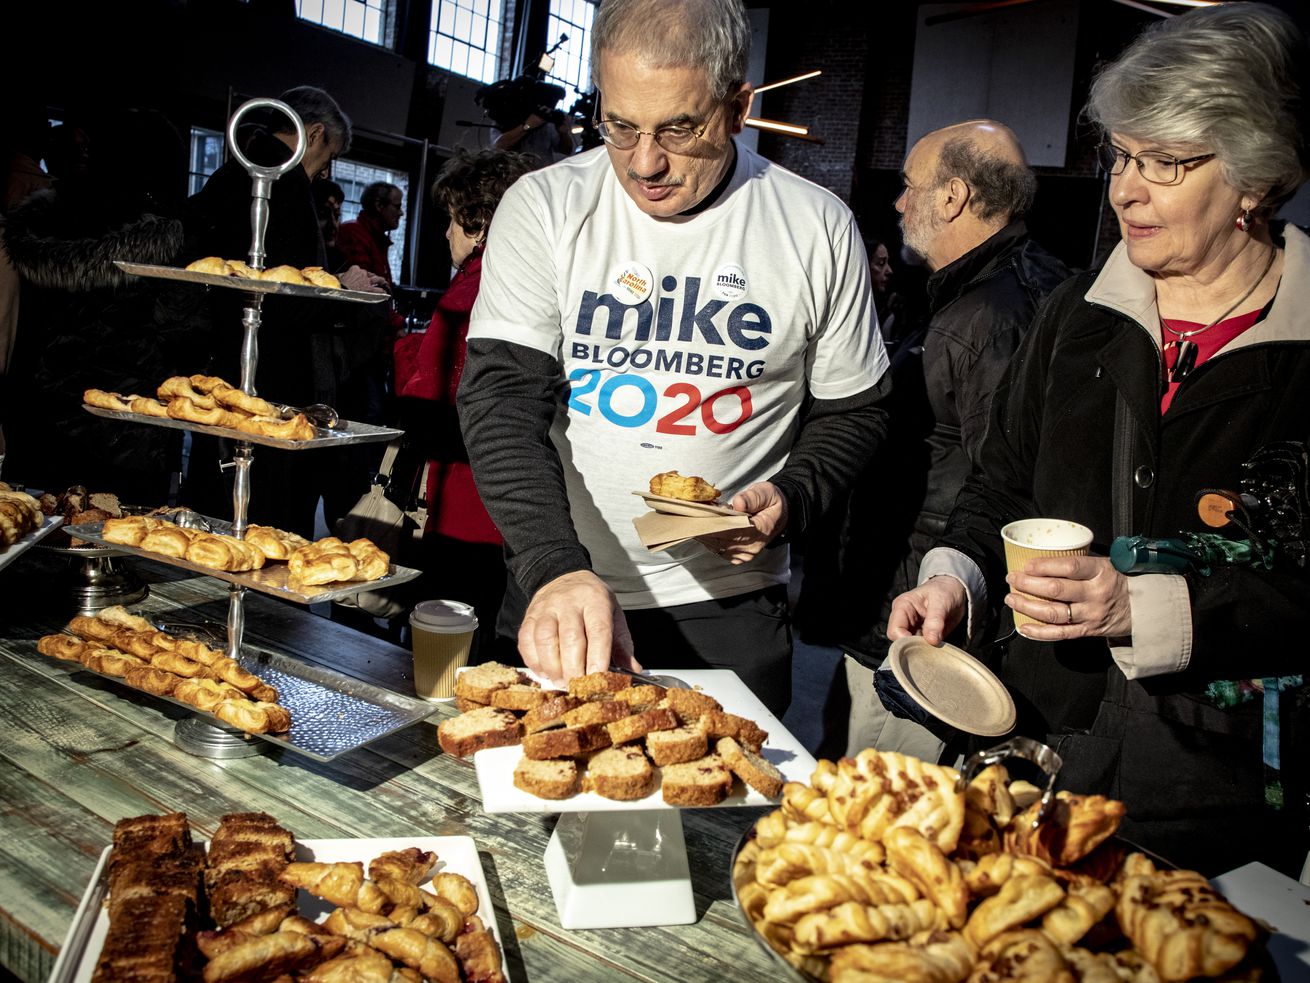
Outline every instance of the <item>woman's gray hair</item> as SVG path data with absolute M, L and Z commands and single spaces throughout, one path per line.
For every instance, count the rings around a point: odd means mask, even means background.
M 289 105 L 301 118 L 306 127 L 321 122 L 328 137 L 339 139 L 342 155 L 350 149 L 352 137 L 352 126 L 350 120 L 331 95 L 323 89 L 312 86 L 298 86 L 282 93 L 278 98 Z M 288 126 L 286 130 L 278 128 L 277 132 L 290 132 L 288 119 L 279 112 L 276 116 L 280 126 Z
M 639 53 L 658 67 L 703 66 L 713 98 L 725 98 L 732 86 L 745 81 L 750 52 L 751 31 L 741 0 L 602 0 L 591 29 L 591 70 L 593 84 L 599 87 L 599 64 L 602 51 Z
M 1238 191 L 1261 199 L 1260 211 L 1270 215 L 1292 196 L 1307 176 L 1307 150 L 1303 131 L 1306 40 L 1289 16 L 1272 7 L 1256 3 L 1235 3 L 1196 10 L 1164 21 L 1143 33 L 1118 59 L 1101 70 L 1092 86 L 1086 113 L 1105 131 L 1215 153 L 1227 182 Z

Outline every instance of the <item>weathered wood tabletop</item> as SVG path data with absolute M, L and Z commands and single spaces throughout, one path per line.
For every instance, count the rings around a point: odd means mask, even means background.
M 760 810 L 686 810 L 682 812 L 698 922 L 676 927 L 571 931 L 561 929 L 541 859 L 556 819 L 551 815 L 484 815 L 473 766 L 440 752 L 435 725 L 449 710 L 439 706 L 428 720 L 323 764 L 283 750 L 240 759 L 214 760 L 188 755 L 172 744 L 173 726 L 185 710 L 37 653 L 37 638 L 61 629 L 74 612 L 58 582 L 65 559 L 36 550 L 0 573 L 0 654 L 4 675 L 0 703 L 0 965 L 24 981 L 45 980 L 116 820 L 133 815 L 185 810 L 199 839 L 211 836 L 225 812 L 265 810 L 300 838 L 470 835 L 476 842 L 506 949 L 507 967 L 514 980 L 539 983 L 601 979 L 667 981 L 768 980 L 778 972 L 750 935 L 731 898 L 728 870 L 733 847 Z M 247 637 L 254 643 L 393 690 L 409 694 L 410 653 L 282 602 L 247 594 Z M 151 596 L 133 609 L 178 620 L 226 620 L 226 584 L 155 564 L 131 561 L 150 584 Z

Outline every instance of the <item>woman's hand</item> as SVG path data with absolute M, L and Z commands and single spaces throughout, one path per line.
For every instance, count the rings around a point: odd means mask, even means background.
M 967 595 L 963 584 L 954 577 L 938 575 L 931 578 L 922 585 L 895 598 L 888 623 L 888 638 L 894 641 L 899 638 L 920 633 L 931 645 L 940 645 L 944 639 L 967 615 Z
M 1033 595 L 1031 599 L 1013 592 L 1006 596 L 1005 603 L 1015 611 L 1030 616 L 1043 624 L 1025 624 L 1017 630 L 1020 634 L 1033 639 L 1051 641 L 1095 636 L 1112 637 L 1132 635 L 1132 621 L 1127 577 L 1115 570 L 1107 557 L 1072 556 L 1029 560 L 1022 574 L 1010 573 L 1005 580 L 1014 590 Z

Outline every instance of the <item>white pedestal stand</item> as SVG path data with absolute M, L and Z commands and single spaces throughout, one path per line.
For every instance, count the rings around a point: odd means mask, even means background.
M 680 810 L 643 810 L 626 812 L 562 813 L 544 854 L 545 868 L 563 929 L 587 929 L 694 924 L 696 917 Z

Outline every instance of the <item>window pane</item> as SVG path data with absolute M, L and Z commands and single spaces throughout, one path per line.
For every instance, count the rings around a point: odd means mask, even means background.
M 380 43 L 382 39 L 381 20 L 381 11 L 371 7 L 367 10 L 363 38 L 373 43 Z
M 362 38 L 364 22 L 364 5 L 358 0 L 348 0 L 345 9 L 344 23 L 343 28 L 344 32 Z
M 498 57 L 497 48 L 501 34 L 502 0 L 433 0 L 429 56 L 431 64 L 486 82 L 494 81 L 497 73 Z M 443 38 L 447 38 L 453 43 L 443 43 Z

